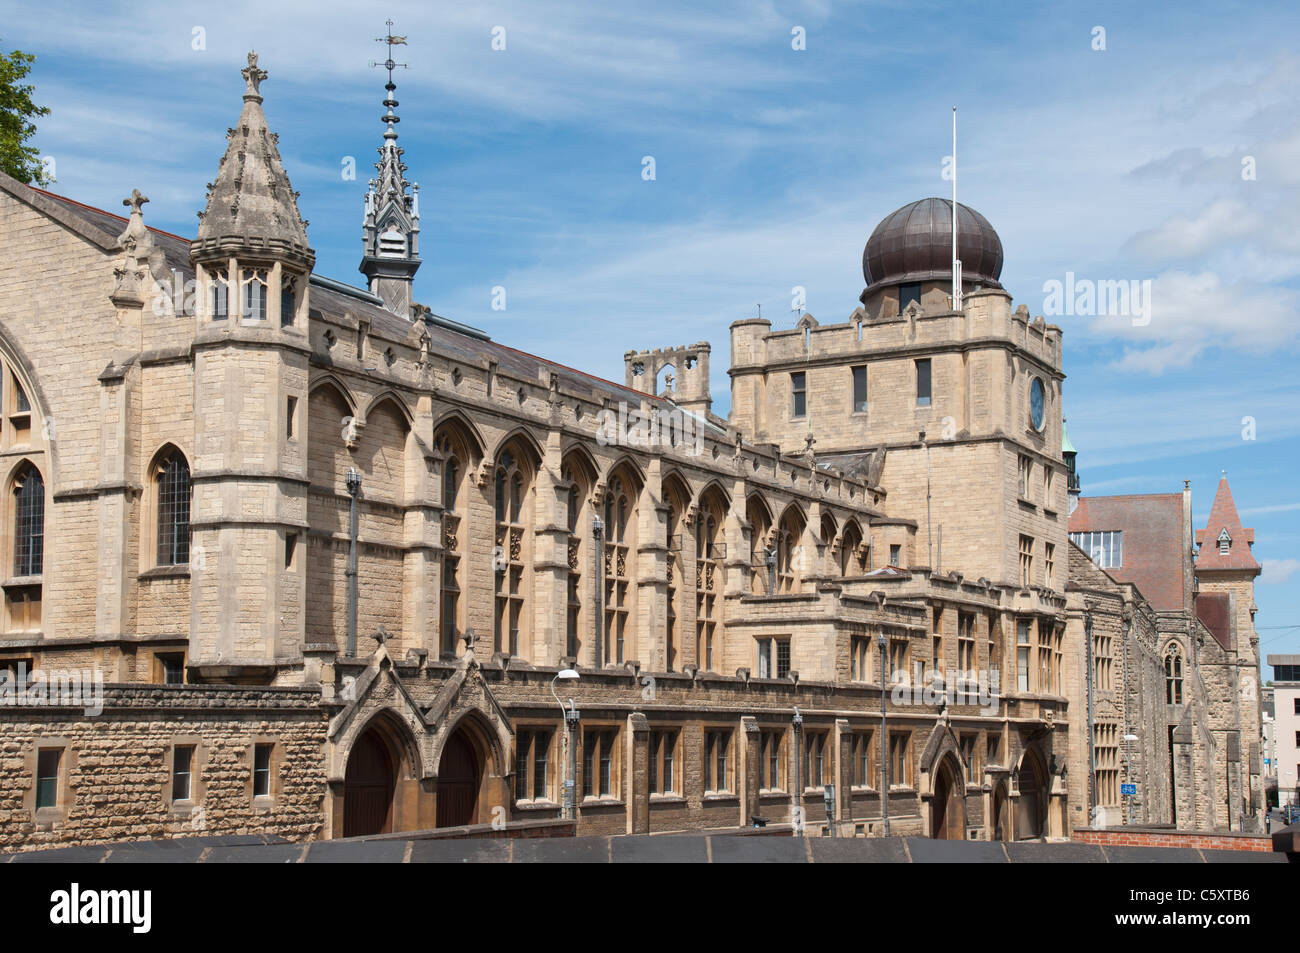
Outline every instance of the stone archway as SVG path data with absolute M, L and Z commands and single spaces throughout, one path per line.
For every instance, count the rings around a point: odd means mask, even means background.
M 370 725 L 356 741 L 349 756 L 344 780 L 343 815 L 343 837 L 364 836 L 392 832 L 398 763 L 392 750 L 377 725 Z
M 951 753 L 942 758 L 935 769 L 931 805 L 931 815 L 930 836 L 935 839 L 965 840 L 965 808 L 960 769 Z
M 1016 837 L 1021 840 L 1041 838 L 1046 831 L 1048 797 L 1049 793 L 1047 772 L 1038 754 L 1031 748 L 1026 750 L 1022 758 L 1017 783 L 1019 793 L 1016 816 Z
M 444 745 L 439 765 L 437 788 L 437 809 L 436 826 L 440 828 L 469 825 L 479 823 L 478 810 L 485 763 L 465 724 L 461 724 L 453 733 Z
M 997 785 L 993 793 L 991 813 L 992 823 L 991 838 L 995 841 L 1007 841 L 1011 839 L 1011 819 L 1006 781 L 1002 780 Z

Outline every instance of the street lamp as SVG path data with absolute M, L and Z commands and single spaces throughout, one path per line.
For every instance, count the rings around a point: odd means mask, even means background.
M 888 797 L 889 789 L 889 764 L 887 742 L 887 721 L 886 656 L 888 640 L 882 631 L 877 637 L 877 642 L 880 652 L 881 727 L 880 732 L 880 794 L 884 837 L 890 836 L 890 826 Z
M 348 467 L 345 478 L 346 487 L 350 497 L 350 530 L 348 564 L 345 573 L 347 580 L 347 617 L 346 652 L 348 657 L 355 657 L 357 649 L 358 563 L 357 547 L 358 539 L 358 499 L 362 484 L 361 474 L 354 467 Z
M 1130 744 L 1139 740 L 1137 735 L 1130 733 L 1126 733 L 1123 737 L 1125 748 L 1124 778 L 1127 783 L 1129 781 L 1131 769 L 1131 751 Z M 1124 800 L 1124 822 L 1127 826 L 1131 819 L 1131 801 L 1127 799 L 1133 796 L 1128 794 Z
M 594 514 L 592 520 L 592 529 L 594 540 L 595 562 L 595 610 L 594 615 L 595 639 L 595 664 L 598 669 L 605 665 L 605 651 L 603 643 L 604 623 L 604 608 L 603 604 L 604 594 L 604 523 L 599 514 Z
M 792 719 L 794 742 L 795 779 L 794 783 L 795 803 L 795 819 L 794 832 L 795 836 L 802 836 L 804 824 L 802 801 L 802 794 L 803 782 L 801 773 L 802 759 L 802 737 L 803 717 L 796 705 Z
M 569 706 L 566 710 L 555 690 L 555 682 L 559 680 L 574 681 L 580 678 L 580 674 L 574 669 L 561 669 L 551 682 L 551 691 L 561 712 L 565 728 L 564 735 L 565 753 L 564 760 L 566 776 L 563 781 L 563 818 L 568 819 L 576 819 L 575 796 L 576 760 L 576 748 L 574 737 L 580 716 L 572 698 L 568 698 Z

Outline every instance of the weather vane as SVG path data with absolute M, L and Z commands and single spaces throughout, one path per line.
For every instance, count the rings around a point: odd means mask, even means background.
M 385 37 L 374 38 L 376 42 L 386 43 L 388 48 L 387 58 L 384 62 L 370 61 L 369 67 L 381 66 L 387 69 L 388 73 L 389 84 L 392 85 L 392 73 L 395 68 L 408 68 L 407 64 L 394 62 L 392 55 L 392 48 L 396 45 L 407 45 L 407 39 L 406 35 L 396 36 L 392 34 L 391 29 L 395 22 L 390 19 L 386 20 L 387 32 Z

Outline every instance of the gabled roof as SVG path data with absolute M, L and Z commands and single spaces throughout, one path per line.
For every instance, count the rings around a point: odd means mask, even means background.
M 1208 570 L 1260 570 L 1261 566 L 1253 555 L 1250 545 L 1254 540 L 1254 529 L 1243 527 L 1232 496 L 1226 475 L 1220 481 L 1205 529 L 1196 530 L 1195 540 L 1201 546 L 1195 564 L 1198 572 Z M 1225 531 L 1231 542 L 1227 555 L 1221 554 L 1218 541 Z

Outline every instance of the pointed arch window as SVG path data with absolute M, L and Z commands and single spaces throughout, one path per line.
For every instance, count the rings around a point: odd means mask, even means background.
M 583 503 L 587 485 L 579 469 L 573 465 L 567 465 L 562 468 L 562 479 L 569 484 L 566 494 L 566 526 L 568 531 L 567 558 L 566 655 L 571 658 L 577 658 L 579 649 L 583 607 L 581 593 L 583 558 L 582 536 L 579 530 Z
M 208 295 L 208 310 L 212 320 L 227 320 L 229 313 L 229 289 L 227 279 L 221 276 L 214 276 L 209 284 Z
M 719 638 L 720 609 L 722 582 L 722 560 L 725 554 L 722 539 L 723 516 L 714 498 L 704 502 L 697 520 L 696 539 L 696 576 L 695 580 L 696 604 L 696 643 L 697 663 L 707 671 L 712 671 L 721 660 Z
M 267 271 L 263 269 L 246 269 L 243 273 L 241 282 L 243 289 L 243 317 L 247 320 L 265 320 L 267 304 Z
M 281 326 L 292 326 L 295 321 L 298 277 L 291 275 L 282 275 L 281 279 L 280 300 L 280 318 Z
M 462 491 L 469 459 L 464 442 L 453 428 L 448 427 L 439 431 L 434 440 L 435 449 L 442 454 L 442 471 L 441 482 L 443 511 L 442 520 L 443 537 L 440 597 L 440 653 L 447 656 L 454 655 L 459 637 L 462 606 L 464 552 L 466 551 L 461 513 Z
M 524 607 L 525 567 L 524 549 L 526 545 L 523 509 L 526 487 L 525 475 L 513 453 L 508 450 L 502 454 L 495 473 L 495 504 L 496 526 L 494 558 L 495 582 L 494 650 L 516 656 L 520 654 L 522 620 Z
M 21 577 L 42 575 L 43 569 L 44 512 L 45 488 L 42 476 L 35 467 L 28 465 L 14 481 L 14 575 Z
M 1172 705 L 1183 704 L 1183 661 L 1181 648 L 1176 644 L 1171 644 L 1167 651 L 1164 659 L 1167 703 Z
M 157 561 L 160 566 L 186 565 L 190 557 L 190 540 L 191 476 L 187 461 L 179 450 L 173 450 L 159 461 L 154 477 L 157 494 Z
M 604 664 L 625 662 L 630 614 L 629 555 L 631 551 L 629 525 L 634 509 L 629 489 L 621 477 L 614 477 L 609 484 L 605 504 L 605 540 L 604 557 L 605 613 Z

